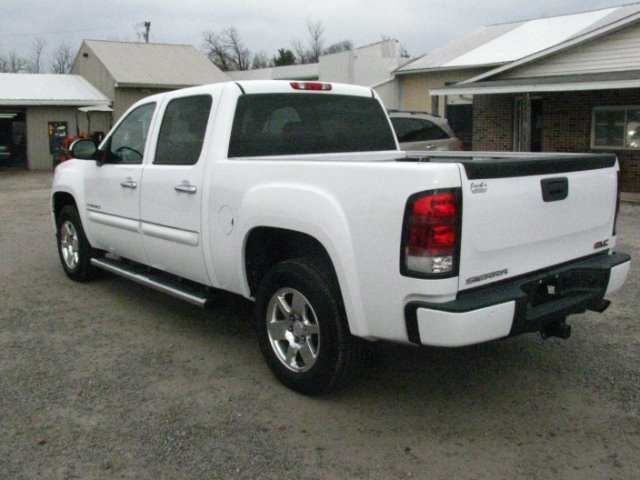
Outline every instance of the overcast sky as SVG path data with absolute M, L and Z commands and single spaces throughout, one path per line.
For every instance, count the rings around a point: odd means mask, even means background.
M 46 41 L 45 58 L 62 42 L 71 46 L 75 53 L 83 38 L 136 41 L 143 29 L 134 26 L 146 20 L 151 22 L 151 42 L 191 44 L 201 48 L 203 31 L 219 31 L 235 25 L 247 47 L 253 52 L 262 50 L 271 58 L 279 48 L 291 48 L 292 39 L 306 39 L 306 18 L 324 23 L 326 44 L 348 39 L 358 46 L 375 42 L 386 36 L 398 39 L 413 56 L 418 56 L 451 41 L 480 26 L 572 13 L 634 3 L 622 0 L 352 0 L 239 0 L 235 2 L 210 0 L 126 0 L 87 1 L 73 0 L 25 0 L 0 0 L 0 55 L 14 51 L 28 58 L 34 40 L 39 37 Z

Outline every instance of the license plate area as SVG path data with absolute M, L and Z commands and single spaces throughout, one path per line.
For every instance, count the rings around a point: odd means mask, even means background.
M 602 298 L 608 281 L 608 272 L 598 269 L 576 269 L 565 272 L 539 277 L 520 286 L 526 297 L 526 320 L 533 320 L 547 315 L 552 311 L 557 312 L 559 316 L 584 311 L 584 305 L 591 299 Z

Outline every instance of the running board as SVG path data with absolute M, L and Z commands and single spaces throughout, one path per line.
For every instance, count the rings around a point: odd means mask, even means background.
M 186 281 L 181 281 L 180 278 L 165 273 L 112 258 L 102 257 L 104 258 L 92 258 L 91 262 L 93 266 L 123 277 L 197 306 L 204 308 L 214 299 L 214 294 L 204 286 L 200 288 L 192 282 Z

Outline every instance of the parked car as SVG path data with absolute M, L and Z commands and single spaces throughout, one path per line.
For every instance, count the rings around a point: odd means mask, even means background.
M 389 110 L 388 112 L 402 150 L 462 150 L 462 141 L 458 139 L 446 120 L 441 117 L 424 112 L 404 111 Z
M 0 161 L 7 161 L 11 160 L 11 149 L 10 145 L 8 145 L 0 144 Z

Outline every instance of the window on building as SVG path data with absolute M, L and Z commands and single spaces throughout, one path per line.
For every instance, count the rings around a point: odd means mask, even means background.
M 159 134 L 154 164 L 161 165 L 192 165 L 196 164 L 200 156 L 212 102 L 211 95 L 199 95 L 174 99 L 168 105 L 165 111 Z
M 629 149 L 640 149 L 640 106 L 633 106 L 629 107 L 596 107 L 593 112 L 592 129 L 591 147 L 596 149 L 600 148 Z

